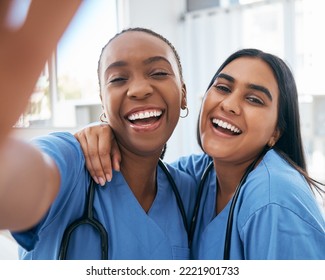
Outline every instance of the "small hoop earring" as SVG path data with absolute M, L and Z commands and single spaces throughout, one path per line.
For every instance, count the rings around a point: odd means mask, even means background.
M 189 112 L 189 110 L 187 106 L 183 109 L 186 110 L 185 115 L 181 116 L 183 115 L 180 115 L 180 118 L 186 118 L 188 116 Z
M 272 149 L 274 147 L 275 143 L 274 141 L 271 141 L 266 145 L 270 148 L 268 149 Z
M 99 117 L 100 121 L 104 123 L 107 123 L 107 121 L 106 117 L 105 112 L 102 112 Z

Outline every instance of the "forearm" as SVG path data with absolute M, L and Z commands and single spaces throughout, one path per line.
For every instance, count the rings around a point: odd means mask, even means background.
M 55 197 L 58 192 L 60 181 L 59 173 L 53 161 L 34 147 L 29 144 L 13 138 L 9 138 L 4 144 L 0 151 L 0 229 L 20 230 L 29 228 L 39 221 L 49 208 Z

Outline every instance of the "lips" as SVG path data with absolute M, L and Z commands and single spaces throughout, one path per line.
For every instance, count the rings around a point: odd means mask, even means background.
M 232 124 L 228 122 L 221 120 L 222 119 L 213 118 L 212 121 L 214 127 L 218 130 L 224 133 L 231 135 L 238 135 L 242 133 L 242 132 L 239 128 Z
M 130 123 L 132 128 L 133 128 L 139 131 L 150 131 L 154 130 L 160 125 L 162 116 L 163 116 L 164 112 L 165 111 L 161 109 L 157 109 L 149 108 L 151 109 L 132 110 L 132 112 L 128 113 L 125 117 Z
M 133 113 L 127 116 L 127 119 L 132 122 L 135 122 L 139 120 L 146 120 L 154 118 L 158 118 L 162 115 L 162 111 L 160 110 L 143 110 L 145 111 L 141 111 L 134 113 Z

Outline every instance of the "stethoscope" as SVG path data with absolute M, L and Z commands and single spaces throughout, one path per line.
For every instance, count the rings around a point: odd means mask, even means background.
M 250 173 L 254 168 L 260 158 L 264 155 L 267 150 L 265 148 L 260 155 L 246 168 L 245 172 L 235 190 L 230 207 L 228 215 L 226 231 L 224 243 L 224 249 L 223 260 L 230 260 L 230 255 L 231 237 L 233 222 L 234 211 L 239 195 L 241 189 Z M 190 247 L 192 242 L 197 222 L 198 213 L 200 206 L 203 190 L 206 181 L 208 176 L 214 165 L 213 161 L 211 161 L 206 168 L 202 174 L 198 189 L 198 193 L 191 224 L 189 233 L 189 237 Z
M 65 230 L 62 239 L 60 247 L 58 259 L 62 260 L 66 259 L 68 249 L 71 235 L 79 226 L 84 225 L 89 225 L 95 229 L 98 233 L 100 237 L 101 247 L 101 260 L 108 260 L 108 234 L 106 230 L 102 224 L 94 217 L 93 206 L 95 187 L 96 185 L 93 179 L 91 179 L 86 199 L 86 205 L 82 217 L 76 220 L 69 225 Z M 166 176 L 171 186 L 174 193 L 179 210 L 181 214 L 182 220 L 186 231 L 188 234 L 188 226 L 185 208 L 175 182 L 170 173 L 167 166 L 159 159 L 158 164 Z

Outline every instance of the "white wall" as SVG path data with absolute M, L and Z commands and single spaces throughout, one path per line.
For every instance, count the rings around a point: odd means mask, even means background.
M 143 27 L 150 28 L 168 38 L 177 47 L 180 41 L 180 34 L 179 21 L 181 16 L 184 12 L 186 7 L 186 0 L 163 0 L 165 1 L 157 0 L 125 0 L 121 1 L 118 1 L 120 8 L 124 8 L 124 13 L 120 17 L 120 29 L 128 27 Z
M 14 260 L 18 259 L 18 246 L 17 244 L 11 236 L 9 232 L 7 231 L 0 231 L 0 260 Z

